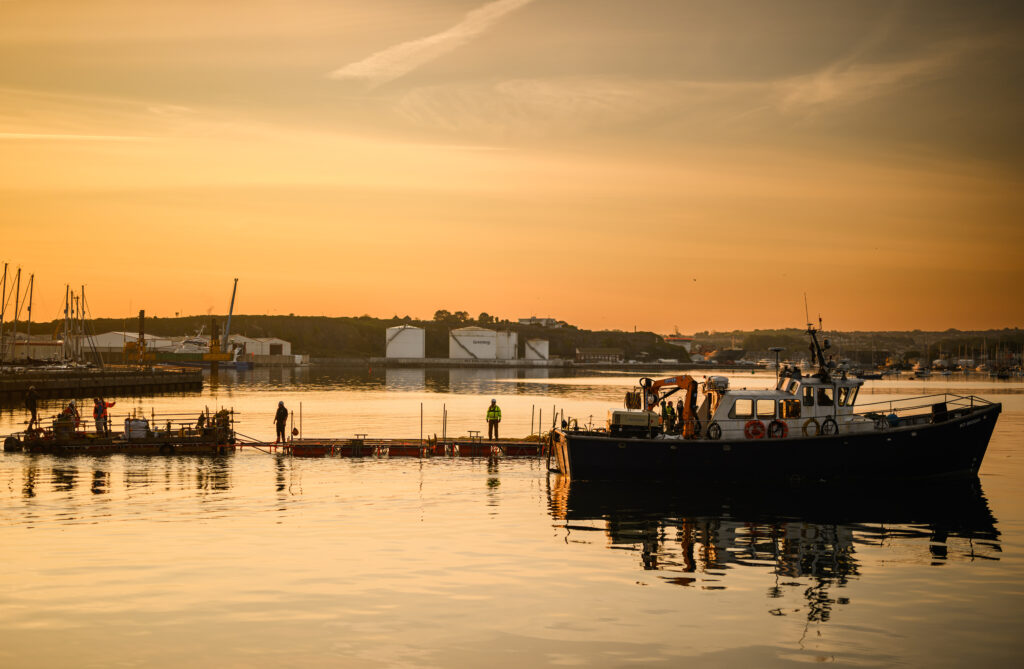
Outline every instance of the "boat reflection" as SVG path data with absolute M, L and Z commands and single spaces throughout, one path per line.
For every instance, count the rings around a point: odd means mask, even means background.
M 606 543 L 608 548 L 635 552 L 637 568 L 662 572 L 666 582 L 709 590 L 727 589 L 732 574 L 745 577 L 743 588 L 749 585 L 751 575 L 763 572 L 770 613 L 777 616 L 804 612 L 810 622 L 827 622 L 834 606 L 850 602 L 832 592 L 861 576 L 865 564 L 884 567 L 885 560 L 898 560 L 901 565 L 938 566 L 952 560 L 998 560 L 1001 550 L 999 532 L 977 477 L 940 482 L 896 485 L 868 491 L 831 486 L 811 489 L 704 488 L 575 481 L 556 475 L 549 491 L 550 514 L 565 527 L 567 542 Z M 790 593 L 801 595 L 804 604 L 797 609 L 772 603 Z M 874 551 L 885 551 L 883 560 Z

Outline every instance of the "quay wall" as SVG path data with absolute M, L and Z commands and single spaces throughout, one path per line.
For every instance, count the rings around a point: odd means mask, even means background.
M 64 370 L 32 371 L 0 374 L 0 404 L 21 403 L 29 387 L 34 386 L 41 399 L 54 398 L 78 398 L 99 395 L 121 395 L 137 393 L 144 394 L 164 392 L 178 392 L 201 391 L 203 386 L 202 371 L 196 370 L 122 369 L 118 370 Z

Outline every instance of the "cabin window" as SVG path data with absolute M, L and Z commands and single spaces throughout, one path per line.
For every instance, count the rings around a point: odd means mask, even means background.
M 818 389 L 817 396 L 817 406 L 833 406 L 833 389 L 830 387 L 822 387 Z
M 803 391 L 803 404 L 806 406 L 814 406 L 814 388 L 806 386 L 804 386 Z
M 840 387 L 838 394 L 838 406 L 842 407 L 846 405 L 849 398 L 851 389 L 848 387 Z
M 753 399 L 737 399 L 730 411 L 730 418 L 749 418 L 753 417 Z
M 800 382 L 790 378 L 785 390 L 791 394 L 796 395 L 800 387 Z
M 775 418 L 775 401 L 768 399 L 758 399 L 756 404 L 757 410 L 757 418 Z
M 854 387 L 850 389 L 850 394 L 847 401 L 847 406 L 853 406 L 856 400 L 856 398 L 859 392 L 859 387 Z
M 781 413 L 781 417 L 786 419 L 799 418 L 801 414 L 801 404 L 799 400 L 790 400 L 782 400 L 780 409 Z

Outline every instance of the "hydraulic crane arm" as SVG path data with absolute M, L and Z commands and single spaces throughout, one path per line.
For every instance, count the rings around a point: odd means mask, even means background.
M 698 382 L 689 375 L 684 375 L 657 380 L 643 377 L 640 381 L 640 385 L 643 390 L 645 410 L 655 411 L 661 400 L 666 399 L 676 392 L 683 391 L 685 398 L 680 418 L 682 422 L 684 437 L 689 437 L 693 435 L 695 428 L 695 420 L 697 412 L 697 398 Z M 673 388 L 663 394 L 660 390 L 669 387 Z

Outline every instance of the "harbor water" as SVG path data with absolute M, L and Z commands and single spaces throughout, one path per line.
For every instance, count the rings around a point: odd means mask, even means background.
M 1017 666 L 1024 655 L 1024 485 L 1024 383 L 975 377 L 867 381 L 857 404 L 934 393 L 976 394 L 1004 405 L 979 477 L 946 483 L 845 491 L 824 486 L 803 490 L 676 489 L 668 485 L 600 486 L 565 480 L 536 458 L 299 458 L 248 451 L 224 457 L 52 456 L 0 453 L 0 667 L 197 667 L 680 666 L 798 666 L 817 661 L 852 666 Z M 636 374 L 528 370 L 348 370 L 316 367 L 221 373 L 207 380 L 202 393 L 116 399 L 115 426 L 128 414 L 198 414 L 200 409 L 234 408 L 240 434 L 273 441 L 273 410 L 283 400 L 305 437 L 411 438 L 485 430 L 484 413 L 492 397 L 503 408 L 502 437 L 518 437 L 549 428 L 555 415 L 600 424 L 636 381 Z M 24 429 L 24 410 L 0 407 L 0 434 Z M 747 373 L 733 379 L 733 386 L 765 387 L 774 381 L 770 373 Z M 41 414 L 54 413 L 59 404 L 44 401 Z

